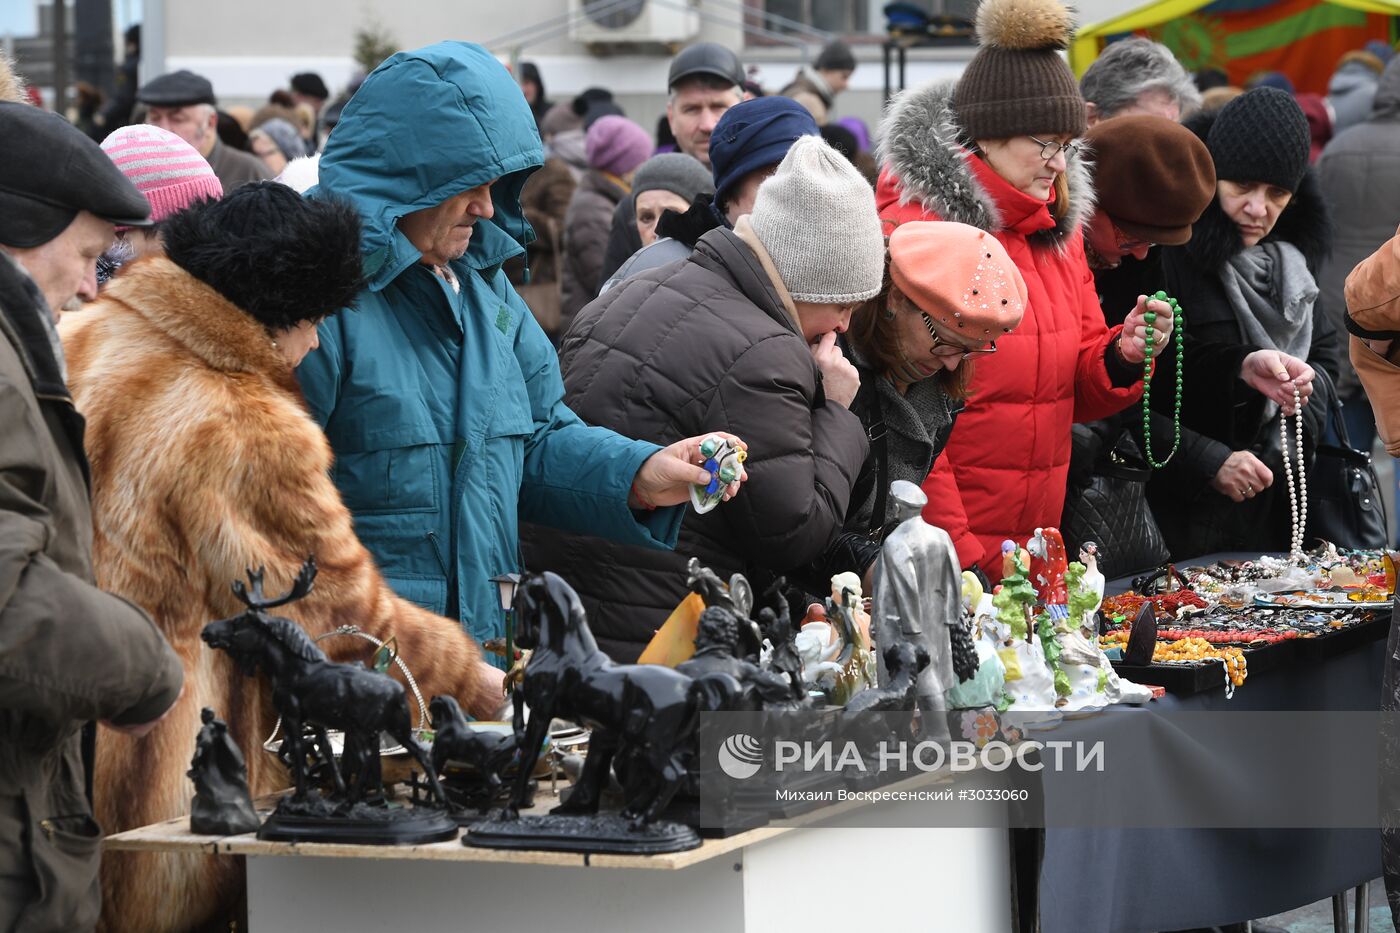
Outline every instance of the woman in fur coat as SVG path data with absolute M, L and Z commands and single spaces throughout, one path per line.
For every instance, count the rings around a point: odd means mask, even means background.
M 1076 80 L 1059 54 L 1069 39 L 1070 13 L 1054 0 L 984 0 L 976 14 L 980 48 L 958 81 L 931 84 L 905 93 L 894 102 L 884 126 L 877 202 L 888 229 L 916 219 L 957 221 L 987 231 L 1000 241 L 1025 280 L 1028 298 L 1023 321 L 1015 333 L 969 335 L 997 342 L 998 353 L 979 361 L 968 400 L 944 452 L 924 483 L 929 499 L 924 518 L 949 532 L 964 567 L 979 564 L 995 573 L 1003 539 L 1027 540 L 1038 527 L 1059 524 L 1071 450 L 1071 423 L 1108 417 L 1141 398 L 1148 304 L 1157 312 L 1154 354 L 1167 344 L 1173 320 L 1165 303 L 1139 300 L 1121 327 L 1107 328 L 1083 249 L 1081 223 L 1093 210 L 1092 182 L 1087 166 L 1077 156 L 1075 138 L 1085 130 L 1085 107 Z
M 459 625 L 393 595 L 360 542 L 329 475 L 330 446 L 305 409 L 292 368 L 316 346 L 316 322 L 349 303 L 361 284 L 356 212 L 336 203 L 304 201 L 289 188 L 268 181 L 242 187 L 223 200 L 202 202 L 168 219 L 162 229 L 167 256 L 135 261 L 84 310 L 63 316 L 61 329 L 75 404 L 87 419 L 86 442 L 92 470 L 95 569 L 99 585 L 147 609 L 184 662 L 185 694 L 158 729 L 140 740 L 104 732 L 97 749 L 95 810 L 110 833 L 172 818 L 187 812 L 193 789 L 185 776 L 205 705 L 224 718 L 247 759 L 250 790 L 255 798 L 287 785 L 285 771 L 261 747 L 275 720 L 262 680 L 245 678 L 226 656 L 200 643 L 205 624 L 241 611 L 229 584 L 265 564 L 269 592 L 284 591 L 308 554 L 320 567 L 312 594 L 281 610 L 314 637 L 347 624 L 396 643 L 425 696 L 450 693 L 473 715 L 489 716 L 500 703 L 500 679 L 490 676 L 477 647 Z M 108 853 L 101 863 L 105 930 L 175 931 L 191 929 L 234 907 L 242 884 L 242 866 L 230 857 Z M 358 639 L 336 638 L 322 643 L 333 658 L 365 657 Z
M 1336 381 L 1341 344 L 1329 316 L 1318 306 L 1315 273 L 1331 242 L 1329 214 L 1308 161 L 1311 133 L 1305 116 L 1291 94 L 1272 88 L 1258 88 L 1236 98 L 1219 111 L 1196 114 L 1186 124 L 1205 140 L 1216 168 L 1217 194 L 1195 225 L 1187 245 L 1162 249 L 1162 265 L 1169 293 L 1178 299 L 1193 339 L 1185 347 L 1182 425 L 1217 442 L 1252 465 L 1253 476 L 1242 480 L 1233 497 L 1193 477 L 1206 471 L 1162 471 L 1148 484 L 1148 498 L 1174 559 L 1225 551 L 1277 551 L 1289 548 L 1292 520 L 1279 435 L 1279 406 L 1239 380 L 1222 379 L 1210 346 L 1276 350 L 1297 357 Z M 1304 445 L 1310 451 L 1322 437 L 1330 398 L 1326 379 L 1312 383 L 1322 396 L 1303 405 Z M 1175 355 L 1158 367 L 1161 386 L 1175 385 Z M 1170 416 L 1173 393 L 1162 391 L 1153 404 Z M 1295 438 L 1291 420 L 1288 427 L 1290 452 Z

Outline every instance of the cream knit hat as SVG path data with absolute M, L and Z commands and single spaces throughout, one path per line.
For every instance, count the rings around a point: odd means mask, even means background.
M 884 238 L 872 187 L 845 157 L 816 136 L 798 137 L 774 174 L 760 186 L 750 220 L 753 230 L 763 244 L 793 301 L 846 304 L 868 300 L 880 292 L 884 270 Z

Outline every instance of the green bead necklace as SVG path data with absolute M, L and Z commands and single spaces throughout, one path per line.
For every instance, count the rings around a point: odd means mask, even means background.
M 1174 317 L 1174 327 L 1176 350 L 1176 379 L 1173 418 L 1173 442 L 1171 450 L 1162 461 L 1156 461 L 1152 451 L 1151 408 L 1151 385 L 1153 362 L 1154 324 L 1157 314 L 1150 309 L 1145 311 L 1144 318 L 1146 324 L 1144 372 L 1143 377 L 1143 428 L 1146 458 L 1151 467 L 1158 469 L 1163 468 L 1171 459 L 1179 448 L 1181 436 L 1180 418 L 1183 390 L 1184 320 L 1176 299 L 1167 296 L 1165 292 L 1159 291 L 1148 300 L 1164 301 L 1171 307 Z

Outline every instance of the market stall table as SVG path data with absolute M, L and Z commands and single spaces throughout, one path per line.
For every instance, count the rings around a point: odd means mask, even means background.
M 1039 912 L 1043 933 L 1144 933 L 1238 922 L 1275 914 L 1329 897 L 1381 876 L 1379 833 L 1373 829 L 1171 829 L 1094 829 L 1047 829 L 1039 876 Z M 1104 728 L 1133 727 L 1135 719 L 1180 711 L 1377 711 L 1389 624 L 1385 617 L 1370 630 L 1373 639 L 1314 663 L 1291 663 L 1253 674 L 1227 701 L 1223 686 L 1188 696 L 1167 695 L 1140 710 L 1063 724 L 1060 737 L 1091 739 Z M 1045 772 L 1045 807 L 1054 807 L 1056 794 L 1071 792 L 1061 782 L 1075 777 Z M 1269 774 L 1244 776 L 1266 792 Z M 1236 555 L 1213 555 L 1181 564 L 1193 566 Z M 1233 763 L 1221 761 L 1222 776 Z
M 823 827 L 820 823 L 851 811 L 839 805 L 811 814 L 813 825 L 759 828 L 724 839 L 705 840 L 699 849 L 666 855 L 630 856 L 480 849 L 465 846 L 457 839 L 428 845 L 391 847 L 263 842 L 251 834 L 219 838 L 189 834 L 187 816 L 108 837 L 105 848 L 126 851 L 193 852 L 247 857 L 248 925 L 252 933 L 317 930 L 374 931 L 404 927 L 419 933 L 468 930 L 547 929 L 598 931 L 664 929 L 671 933 L 867 928 L 874 912 L 890 928 L 958 930 L 962 933 L 1002 933 L 1011 928 L 1009 845 L 1005 828 L 972 829 Z M 541 787 L 541 810 L 558 802 Z M 259 801 L 260 813 L 271 809 L 273 799 Z

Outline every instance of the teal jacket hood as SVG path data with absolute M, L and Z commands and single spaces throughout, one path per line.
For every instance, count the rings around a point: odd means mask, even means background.
M 337 196 L 355 205 L 364 225 L 362 248 L 370 291 L 379 291 L 423 255 L 397 228 L 397 221 L 410 212 L 435 206 L 464 191 L 492 182 L 493 218 L 478 221 L 462 263 L 477 270 L 491 269 L 522 250 L 535 237 L 520 206 L 520 194 L 527 177 L 543 163 L 542 146 L 531 111 L 519 87 L 504 66 L 478 45 L 447 40 L 421 49 L 396 53 L 373 71 L 347 104 L 319 159 L 319 185 L 306 193 L 310 198 Z M 432 113 L 431 119 L 411 119 L 410 114 Z

